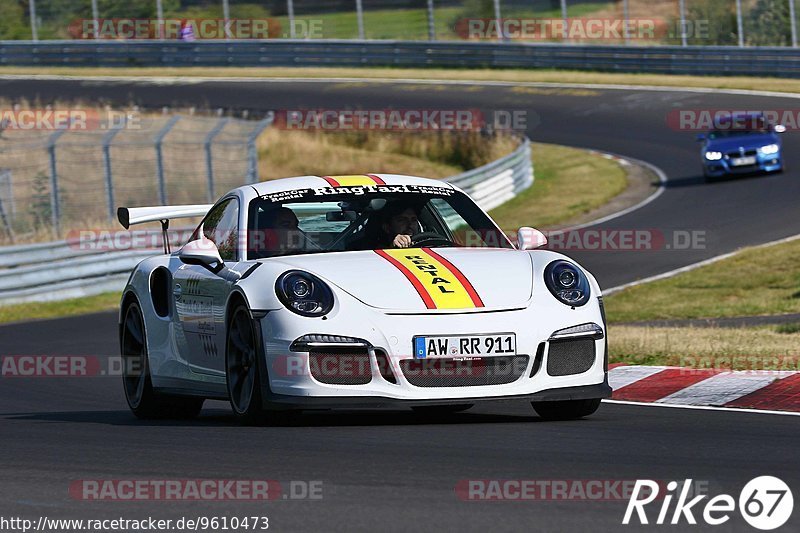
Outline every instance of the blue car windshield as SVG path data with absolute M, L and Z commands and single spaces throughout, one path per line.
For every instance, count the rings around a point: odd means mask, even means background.
M 770 132 L 769 128 L 762 128 L 758 129 L 743 129 L 721 130 L 715 130 L 710 132 L 708 136 L 710 140 L 726 138 L 749 135 L 766 134 Z

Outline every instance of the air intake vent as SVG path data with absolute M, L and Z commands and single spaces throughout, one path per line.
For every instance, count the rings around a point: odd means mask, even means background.
M 379 350 L 375 350 L 375 354 L 380 375 L 389 383 L 396 384 L 397 382 L 393 369 L 392 369 L 390 360 L 387 354 L 383 351 L 378 349 Z
M 369 354 L 366 348 L 362 350 L 355 348 L 327 348 L 323 350 L 313 350 L 309 352 L 309 363 L 311 374 L 320 383 L 336 385 L 361 385 L 371 383 L 372 371 Z
M 550 341 L 549 349 L 547 359 L 547 373 L 552 376 L 561 376 L 579 374 L 588 371 L 594 363 L 595 357 L 595 341 L 592 339 L 576 339 L 572 340 L 560 340 Z

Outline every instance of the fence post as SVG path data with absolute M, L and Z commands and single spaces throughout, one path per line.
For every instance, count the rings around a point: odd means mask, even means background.
M 232 37 L 229 30 L 228 24 L 230 17 L 229 4 L 229 0 L 222 0 L 223 8 L 223 16 L 225 32 L 225 39 L 231 39 Z
M 358 27 L 359 39 L 364 40 L 365 38 L 364 22 L 363 17 L 363 9 L 362 0 L 356 0 L 357 18 Z
M 630 44 L 630 33 L 628 25 L 629 23 L 629 0 L 623 0 L 623 21 L 624 19 L 623 28 L 623 33 L 624 41 L 626 45 Z
M 15 235 L 13 229 L 6 213 L 2 195 L 0 195 L 0 222 L 2 222 L 4 228 L 12 244 L 15 244 Z M 0 174 L 0 178 L 6 177 L 5 178 L 8 185 L 8 190 L 12 192 L 11 175 L 11 170 L 3 170 Z M 13 204 L 12 209 L 13 211 Z
M 60 225 L 60 195 L 57 171 L 56 145 L 59 138 L 66 132 L 68 128 L 64 128 L 53 133 L 48 139 L 47 148 L 49 153 L 50 175 L 50 183 L 51 189 L 50 193 L 51 215 L 51 224 L 57 237 L 61 236 Z
M 498 28 L 498 40 L 502 42 L 506 40 L 505 31 L 504 33 L 501 16 L 500 0 L 493 0 L 493 5 L 495 18 Z
M 111 144 L 115 135 L 124 128 L 127 122 L 127 116 L 125 116 L 121 125 L 112 128 L 102 137 L 102 146 L 105 182 L 109 215 L 109 219 L 112 223 L 116 220 L 115 199 L 113 181 L 113 177 L 110 150 Z
M 214 203 L 216 197 L 213 167 L 212 144 L 213 139 L 221 132 L 229 120 L 228 118 L 221 118 L 218 122 L 208 133 L 205 138 L 204 145 L 206 158 L 207 180 L 208 203 Z
M 565 35 L 569 35 L 568 31 L 568 15 L 567 0 L 560 0 L 561 14 L 564 27 Z M 564 41 L 568 41 L 569 39 L 565 37 Z
M 32 41 L 38 41 L 38 29 L 36 23 L 36 9 L 35 0 L 29 0 L 29 12 L 31 29 Z
M 99 12 L 98 7 L 97 0 L 92 0 L 91 5 L 93 21 L 93 27 L 97 29 L 94 33 L 94 39 L 99 39 L 99 28 L 100 24 L 99 19 Z
M 164 19 L 162 0 L 156 0 L 157 16 L 157 38 L 163 41 L 164 37 L 163 19 Z
M 736 0 L 736 7 L 737 27 L 738 47 L 744 47 L 743 21 L 742 8 L 741 0 Z
M 157 174 L 159 189 L 159 200 L 162 205 L 167 205 L 166 182 L 165 184 L 163 163 L 162 144 L 164 138 L 180 118 L 180 115 L 175 115 L 167 123 L 157 134 L 154 140 L 156 155 Z
M 274 115 L 271 111 L 266 118 L 258 122 L 248 136 L 247 143 L 248 158 L 247 181 L 248 185 L 259 182 L 258 167 L 258 155 L 256 149 L 255 142 L 260 133 L 274 121 Z
M 792 47 L 797 48 L 797 32 L 796 9 L 796 0 L 789 0 L 790 15 L 791 31 Z
M 428 41 L 435 41 L 436 39 L 435 27 L 434 8 L 434 0 L 427 0 L 427 12 L 428 34 Z
M 684 48 L 687 46 L 686 20 L 685 11 L 685 0 L 679 0 L 679 16 L 680 22 L 681 44 Z
M 289 24 L 290 38 L 294 39 L 296 37 L 295 30 L 295 16 L 294 11 L 293 0 L 287 0 L 287 9 Z

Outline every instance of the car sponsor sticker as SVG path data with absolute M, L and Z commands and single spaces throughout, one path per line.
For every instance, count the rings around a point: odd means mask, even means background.
M 415 289 L 428 309 L 459 309 L 484 307 L 482 300 L 468 279 L 449 261 L 429 248 L 415 248 L 411 249 L 397 249 L 375 250 L 376 253 L 388 261 L 403 274 Z

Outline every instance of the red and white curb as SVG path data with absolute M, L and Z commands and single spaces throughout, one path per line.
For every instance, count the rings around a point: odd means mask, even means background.
M 735 371 L 716 369 L 698 369 L 677 367 L 612 365 L 608 373 L 609 383 L 613 390 L 612 401 L 650 403 L 666 406 L 698 407 L 702 406 L 800 413 L 800 372 L 760 370 Z

